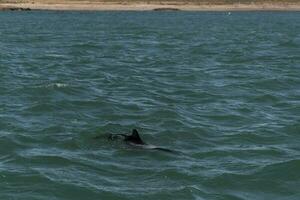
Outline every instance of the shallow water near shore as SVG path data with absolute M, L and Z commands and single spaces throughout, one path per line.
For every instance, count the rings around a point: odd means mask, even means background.
M 0 12 L 0 199 L 44 200 L 121 199 L 199 199 L 227 200 L 300 199 L 300 146 L 300 12 L 294 12 L 72 12 Z M 134 148 L 119 141 L 107 141 L 108 133 L 124 133 L 129 132 L 136 127 L 145 142 L 181 152 L 177 154 Z

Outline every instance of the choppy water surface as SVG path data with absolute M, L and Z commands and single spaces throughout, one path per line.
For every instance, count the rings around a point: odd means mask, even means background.
M 0 17 L 0 199 L 38 200 L 87 199 L 248 199 L 300 199 L 300 25 L 300 12 L 260 12 L 244 13 L 234 12 L 229 15 L 224 12 L 166 12 L 162 13 L 150 12 L 29 12 L 25 13 L 1 12 Z M 146 142 L 182 152 L 177 154 L 133 148 L 119 141 L 110 142 L 106 138 L 109 132 L 119 133 L 128 132 L 133 128 L 137 128 Z

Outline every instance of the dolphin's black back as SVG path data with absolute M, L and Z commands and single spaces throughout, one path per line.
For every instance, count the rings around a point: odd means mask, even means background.
M 129 143 L 131 144 L 140 145 L 144 145 L 145 147 L 145 149 L 149 149 L 162 151 L 172 153 L 179 153 L 176 151 L 174 151 L 166 148 L 158 147 L 152 145 L 148 145 L 141 139 L 137 130 L 135 129 L 133 129 L 131 135 L 123 134 L 110 134 L 108 138 L 108 139 L 112 140 L 120 136 L 124 138 L 124 141 Z

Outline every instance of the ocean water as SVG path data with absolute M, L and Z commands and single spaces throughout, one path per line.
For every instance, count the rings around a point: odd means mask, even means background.
M 150 199 L 245 200 L 300 200 L 300 12 L 232 12 L 229 16 L 227 12 L 37 12 L 0 12 L 0 200 L 15 200 Z M 108 141 L 108 133 L 130 133 L 133 128 L 137 129 L 145 142 L 178 151 L 174 154 L 160 151 L 142 149 L 127 145 L 122 141 Z

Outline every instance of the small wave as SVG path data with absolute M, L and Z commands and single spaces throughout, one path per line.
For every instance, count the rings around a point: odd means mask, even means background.
M 63 58 L 67 56 L 60 54 L 56 54 L 52 53 L 54 54 L 46 54 L 45 56 L 56 58 Z
M 43 86 L 41 87 L 50 88 L 63 88 L 68 87 L 68 84 L 60 83 L 53 83 L 49 84 L 45 85 L 47 86 Z
M 32 87 L 35 88 L 65 88 L 69 86 L 69 84 L 61 83 L 50 83 L 48 84 L 44 84 Z
M 299 170 L 300 163 L 300 159 L 293 159 L 291 160 L 278 162 L 266 165 L 262 169 L 257 175 L 258 175 L 264 178 L 269 178 L 273 180 L 278 180 L 282 181 L 287 180 L 285 181 L 299 180 L 300 176 L 299 173 L 295 173 Z
M 5 164 L 10 162 L 14 160 L 14 158 L 12 156 L 8 155 L 2 155 L 4 156 L 0 156 L 0 169 L 2 165 L 6 165 Z

